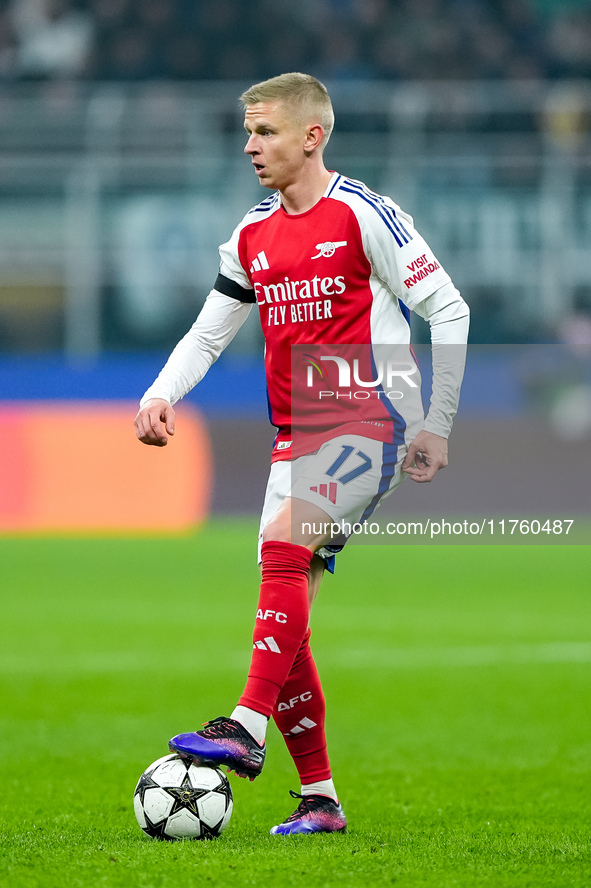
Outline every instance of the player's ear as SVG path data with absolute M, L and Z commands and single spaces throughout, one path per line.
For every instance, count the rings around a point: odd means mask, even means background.
M 320 146 L 324 137 L 324 128 L 319 124 L 313 124 L 308 127 L 305 138 L 304 149 L 307 153 L 311 152 Z

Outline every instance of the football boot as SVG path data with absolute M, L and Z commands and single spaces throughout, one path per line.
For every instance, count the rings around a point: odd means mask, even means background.
M 285 835 L 308 834 L 325 832 L 329 833 L 333 832 L 346 831 L 347 821 L 341 805 L 328 797 L 320 795 L 309 795 L 303 796 L 291 790 L 290 795 L 294 798 L 299 798 L 300 802 L 296 810 L 282 823 L 271 828 L 270 835 Z
M 248 778 L 252 781 L 261 773 L 266 755 L 266 745 L 260 746 L 252 736 L 239 722 L 227 717 L 219 717 L 204 724 L 203 729 L 199 731 L 177 735 L 169 741 L 169 749 L 183 757 L 198 763 L 217 767 L 226 766 L 229 771 L 233 771 L 240 777 Z

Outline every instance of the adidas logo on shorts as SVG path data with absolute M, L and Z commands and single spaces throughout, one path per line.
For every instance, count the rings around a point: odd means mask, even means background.
M 330 500 L 334 504 L 336 504 L 337 490 L 337 482 L 332 482 L 328 484 L 321 484 L 316 486 L 310 487 L 310 490 Z

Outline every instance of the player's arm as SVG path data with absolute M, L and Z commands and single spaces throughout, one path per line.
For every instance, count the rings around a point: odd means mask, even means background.
M 416 482 L 430 481 L 439 469 L 447 465 L 447 440 L 458 405 L 460 388 L 464 367 L 469 315 L 468 307 L 425 241 L 414 227 L 413 220 L 386 197 L 379 213 L 365 213 L 363 230 L 367 253 L 375 271 L 396 298 L 430 322 L 433 357 L 433 391 L 430 408 L 423 429 L 411 443 L 402 467 Z
M 234 281 L 220 274 L 197 319 L 189 331 L 176 346 L 158 377 L 141 399 L 139 411 L 135 419 L 136 436 L 143 443 L 156 446 L 166 446 L 169 436 L 174 434 L 174 415 L 173 405 L 191 390 L 205 375 L 210 367 L 232 340 L 250 313 L 254 299 L 252 292 L 245 289 Z
M 402 469 L 416 482 L 427 482 L 432 480 L 439 469 L 448 465 L 448 451 L 447 442 L 458 407 L 462 380 L 464 371 L 469 323 L 469 308 L 450 281 L 415 306 L 415 311 L 430 323 L 431 332 L 433 380 L 430 407 L 423 429 L 411 442 Z

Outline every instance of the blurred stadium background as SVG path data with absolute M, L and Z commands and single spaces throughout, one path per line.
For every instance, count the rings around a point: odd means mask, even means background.
M 338 126 L 327 151 L 329 165 L 390 195 L 408 211 L 471 305 L 473 344 L 564 343 L 575 346 L 591 342 L 591 86 L 591 8 L 586 0 L 263 0 L 4 0 L 0 8 L 0 391 L 1 401 L 139 399 L 173 345 L 191 324 L 216 276 L 218 246 L 262 192 L 242 154 L 244 139 L 237 96 L 250 82 L 288 70 L 305 70 L 326 81 L 334 101 Z M 254 312 L 218 366 L 190 398 L 207 419 L 215 456 L 214 512 L 258 512 L 273 430 L 267 426 L 259 324 Z M 591 413 L 587 370 L 566 371 L 566 383 L 577 391 L 570 412 L 583 417 L 571 457 L 586 460 Z M 482 373 L 466 386 L 465 411 L 487 412 Z M 497 416 L 515 420 L 516 393 L 508 380 L 494 404 Z M 252 468 L 247 484 L 235 464 L 246 448 Z M 14 441 L 2 459 L 12 473 L 19 446 Z M 9 525 L 19 494 L 14 488 L 4 516 Z M 528 377 L 535 401 L 544 385 Z M 556 446 L 551 440 L 539 459 L 543 465 Z M 426 341 L 425 325 L 418 322 L 416 340 Z M 464 453 L 474 453 L 474 438 L 466 437 Z M 487 378 L 500 376 L 498 359 Z

